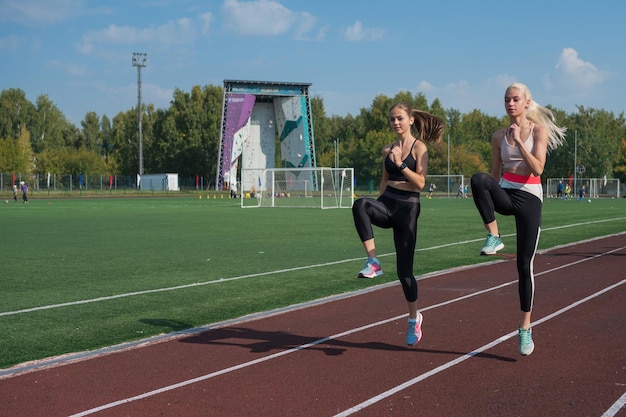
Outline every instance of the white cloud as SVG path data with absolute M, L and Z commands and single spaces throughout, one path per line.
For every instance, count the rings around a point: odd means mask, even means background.
M 159 44 L 160 47 L 192 43 L 198 34 L 192 21 L 187 18 L 181 18 L 174 21 L 170 21 L 160 26 L 152 26 L 142 29 L 129 26 L 123 26 L 111 25 L 105 29 L 101 30 L 88 32 L 84 35 L 81 43 L 78 47 L 79 51 L 86 54 L 90 53 L 94 50 L 94 45 L 101 44 Z
M 223 6 L 224 24 L 227 29 L 242 35 L 251 36 L 274 36 L 286 33 L 294 23 L 297 15 L 277 2 L 269 0 L 262 0 L 247 2 L 240 2 L 236 0 L 226 0 Z
M 434 86 L 430 83 L 426 81 L 421 81 L 418 83 L 417 90 L 419 92 L 428 92 L 433 91 L 435 90 Z
M 222 7 L 222 12 L 224 21 L 223 26 L 227 30 L 243 36 L 277 36 L 291 33 L 294 38 L 300 40 L 307 39 L 309 34 L 317 22 L 317 18 L 309 13 L 293 11 L 285 7 L 277 1 L 269 0 L 260 0 L 243 2 L 236 0 L 226 0 Z
M 572 96 L 583 96 L 595 87 L 603 83 L 608 78 L 609 73 L 599 69 L 591 63 L 585 61 L 580 58 L 577 51 L 571 48 L 564 48 L 559 56 L 559 60 L 553 72 L 545 75 L 544 80 L 545 87 L 549 90 L 564 91 L 570 91 Z
M 315 39 L 317 41 L 323 41 L 326 37 L 330 29 L 330 25 L 324 25 L 318 29 Z
M 0 20 L 13 22 L 28 26 L 39 24 L 53 24 L 61 22 L 76 16 L 83 10 L 84 0 L 79 0 L 0 0 Z
M 457 97 L 468 97 L 472 96 L 471 88 L 469 83 L 465 80 L 461 80 L 456 82 L 450 83 L 445 86 L 444 89 L 447 93 Z
M 201 28 L 200 33 L 201 31 L 202 35 L 207 35 L 209 31 L 210 27 L 210 24 L 213 19 L 212 13 L 208 12 L 207 13 L 201 14 L 199 18 L 201 22 Z
M 159 107 L 166 108 L 169 104 L 173 97 L 174 89 L 172 88 L 164 88 L 157 85 L 148 83 L 142 86 L 142 94 L 145 90 L 145 95 L 149 102 L 155 103 Z
M 385 33 L 383 29 L 379 28 L 367 28 L 363 26 L 362 22 L 356 21 L 353 25 L 349 27 L 344 30 L 343 35 L 346 40 L 350 42 L 356 42 L 372 40 L 378 40 L 382 39 Z
M 297 22 L 295 26 L 295 39 L 306 39 L 308 34 L 316 24 L 317 20 L 314 16 L 305 12 L 303 12 L 298 15 Z

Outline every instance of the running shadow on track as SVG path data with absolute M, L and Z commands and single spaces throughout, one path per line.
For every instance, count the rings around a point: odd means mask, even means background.
M 518 362 L 514 358 L 497 355 L 484 352 L 480 352 L 478 353 L 472 353 L 471 355 L 477 358 L 490 359 L 497 360 L 505 362 Z M 460 356 L 470 354 L 469 352 L 458 352 L 441 350 L 425 349 L 418 349 L 418 351 L 426 353 L 458 355 Z
M 249 349 L 251 353 L 263 353 L 272 351 L 276 352 L 298 348 L 318 341 L 326 337 L 315 337 L 301 336 L 281 331 L 262 331 L 246 328 L 230 327 L 206 331 L 181 339 L 180 342 L 187 343 L 226 346 L 234 346 Z M 349 348 L 392 351 L 405 351 L 442 354 L 460 356 L 468 354 L 468 352 L 462 352 L 424 349 L 397 345 L 393 345 L 381 342 L 365 342 L 361 343 L 347 342 L 343 340 L 331 339 L 311 346 L 307 346 L 306 350 L 318 351 L 331 356 L 341 355 Z M 473 355 L 478 358 L 491 359 L 509 362 L 516 362 L 515 359 L 487 353 L 481 352 Z

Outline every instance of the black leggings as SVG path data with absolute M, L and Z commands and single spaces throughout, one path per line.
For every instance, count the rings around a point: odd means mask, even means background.
M 405 298 L 409 302 L 417 301 L 418 295 L 417 282 L 413 274 L 413 266 L 416 243 L 417 223 L 420 212 L 419 192 L 409 192 L 388 187 L 378 199 L 364 198 L 356 200 L 352 208 L 355 226 L 361 240 L 363 242 L 374 238 L 372 225 L 387 229 L 392 228 L 397 258 L 397 275 L 402 285 Z
M 539 238 L 541 225 L 541 215 L 542 203 L 540 199 L 526 191 L 514 189 L 502 188 L 494 178 L 485 173 L 478 173 L 471 176 L 471 187 L 474 201 L 484 223 L 488 224 L 495 220 L 495 212 L 504 215 L 514 215 L 516 223 L 517 247 L 517 267 L 519 279 L 519 295 L 521 310 L 525 312 L 532 311 L 534 296 L 534 282 L 533 263 Z

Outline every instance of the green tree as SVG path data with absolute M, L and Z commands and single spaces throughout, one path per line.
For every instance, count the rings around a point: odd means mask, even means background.
M 21 172 L 21 168 L 18 145 L 16 140 L 12 138 L 0 138 L 0 173 L 14 173 Z
M 100 148 L 101 142 L 101 138 L 100 121 L 98 115 L 94 112 L 88 112 L 85 116 L 81 123 L 82 128 L 81 133 L 78 138 L 79 139 L 75 146 L 78 150 L 84 148 L 88 150 L 95 150 Z
M 471 112 L 462 116 L 462 120 L 456 127 L 455 135 L 451 137 L 451 147 L 453 148 L 460 145 L 464 146 L 465 152 L 461 154 L 455 154 L 460 158 L 467 156 L 477 155 L 480 162 L 478 170 L 489 172 L 491 168 L 491 138 L 494 132 L 507 124 L 504 118 L 500 119 L 488 116 L 477 110 Z M 468 177 L 476 173 L 475 172 L 457 172 Z M 455 162 L 460 166 L 466 165 L 460 161 L 455 161 L 451 156 L 451 160 Z M 471 161 L 468 161 L 470 166 L 472 165 Z
M 221 120 L 221 89 L 208 86 L 203 89 L 199 86 L 194 86 L 190 94 L 179 89 L 175 89 L 170 107 L 167 111 L 159 115 L 155 132 L 156 139 L 152 147 L 153 155 L 158 161 L 159 168 L 164 172 L 177 172 L 183 176 L 205 175 L 210 176 L 215 173 Z
M 70 145 L 72 137 L 68 133 L 72 132 L 72 125 L 54 103 L 49 99 L 47 95 L 41 95 L 37 97 L 36 106 L 36 110 L 31 125 L 31 141 L 33 152 L 40 153 L 47 149 L 54 149 Z
M 354 148 L 352 149 L 350 154 L 356 158 L 353 165 L 355 169 L 355 176 L 359 185 L 363 186 L 368 185 L 370 181 L 374 181 L 376 191 L 382 177 L 382 151 L 385 146 L 393 142 L 394 137 L 392 132 L 371 131 L 367 133 L 365 137 L 361 140 L 353 143 Z
M 113 136 L 111 120 L 105 115 L 103 115 L 101 121 L 101 135 L 100 152 L 104 159 L 108 162 L 109 158 L 109 153 L 111 152 L 113 145 Z
M 117 173 L 125 175 L 137 175 L 139 166 L 138 161 L 138 148 L 136 112 L 132 110 L 129 110 L 124 113 L 120 112 L 114 117 L 112 122 L 111 141 L 109 156 L 109 163 L 117 167 Z
M 61 151 L 65 155 L 62 155 L 62 169 L 64 174 L 79 175 L 102 175 L 107 174 L 107 168 L 103 159 L 96 150 L 92 150 L 84 148 L 73 150 L 70 148 L 66 148 Z
M 620 141 L 620 149 L 619 154 L 616 161 L 614 171 L 613 173 L 615 178 L 618 178 L 622 184 L 626 182 L 626 138 L 622 137 Z
M 204 110 L 207 116 L 205 123 L 205 132 L 202 139 L 202 151 L 206 158 L 200 173 L 210 178 L 214 178 L 217 168 L 218 153 L 221 133 L 223 94 L 223 88 L 219 86 L 208 85 L 203 88 Z
M 22 125 L 19 136 L 15 139 L 8 137 L 0 139 L 0 172 L 13 173 L 22 173 L 27 174 L 33 172 L 33 155 L 30 140 L 30 134 L 25 125 Z
M 20 89 L 10 89 L 0 92 L 0 137 L 17 139 L 22 132 L 23 128 L 29 128 L 35 112 L 35 108 L 31 102 L 27 99 L 24 91 Z
M 69 172 L 101 174 L 105 172 L 134 176 L 138 171 L 138 130 L 136 109 L 119 112 L 111 121 L 104 115 L 100 121 L 95 112 L 88 112 L 78 128 L 67 120 L 62 113 L 46 95 L 40 95 L 34 105 L 28 101 L 23 91 L 18 88 L 0 91 L 0 171 L 51 172 L 62 174 Z M 379 181 L 381 174 L 381 148 L 395 139 L 388 125 L 388 110 L 394 102 L 403 101 L 445 119 L 446 123 L 443 140 L 440 146 L 429 145 L 429 175 L 446 174 L 448 165 L 448 141 L 450 145 L 450 165 L 453 174 L 462 174 L 467 177 L 479 170 L 489 171 L 491 159 L 491 134 L 507 124 L 509 119 L 488 116 L 477 110 L 464 114 L 454 109 L 444 109 L 438 98 L 429 106 L 424 94 L 400 91 L 392 98 L 381 94 L 374 97 L 369 107 L 363 107 L 356 116 L 326 116 L 323 99 L 313 96 L 311 103 L 317 166 L 333 166 L 335 158 L 335 140 L 339 139 L 339 166 L 355 168 L 357 181 L 366 186 L 370 180 Z M 141 106 L 145 172 L 176 172 L 183 176 L 201 175 L 212 179 L 216 171 L 221 131 L 223 96 L 222 86 L 194 86 L 189 93 L 177 88 L 167 109 L 156 109 L 152 103 Z M 624 181 L 626 174 L 626 127 L 623 113 L 618 116 L 600 109 L 588 109 L 581 106 L 576 113 L 569 115 L 559 109 L 552 109 L 558 124 L 568 126 L 566 142 L 549 155 L 543 177 L 563 177 L 573 174 L 575 146 L 579 164 L 586 165 L 585 177 L 617 176 Z M 30 150 L 23 146 L 23 140 L 29 134 Z M 93 170 L 84 164 L 93 164 Z
M 330 119 L 326 117 L 323 100 L 321 97 L 311 97 L 311 111 L 315 145 L 316 163 L 318 167 L 334 167 L 335 155 L 335 141 L 338 139 L 332 135 L 332 129 Z M 341 144 L 341 140 L 338 142 Z

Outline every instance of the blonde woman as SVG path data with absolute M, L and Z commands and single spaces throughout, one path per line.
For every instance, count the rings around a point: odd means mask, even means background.
M 532 354 L 534 347 L 531 326 L 531 313 L 533 305 L 535 288 L 533 270 L 533 262 L 540 235 L 543 194 L 540 176 L 543 172 L 548 151 L 552 150 L 561 145 L 566 129 L 556 125 L 551 111 L 535 102 L 527 87 L 520 83 L 513 83 L 506 90 L 504 97 L 504 105 L 509 118 L 509 125 L 495 132 L 491 138 L 492 150 L 491 174 L 477 173 L 471 177 L 471 187 L 474 201 L 488 232 L 487 239 L 481 251 L 481 255 L 493 255 L 504 247 L 494 212 L 504 215 L 513 215 L 516 221 L 517 247 L 517 268 L 519 277 L 519 296 L 522 313 L 522 319 L 518 330 L 519 338 L 519 352 L 524 356 Z

